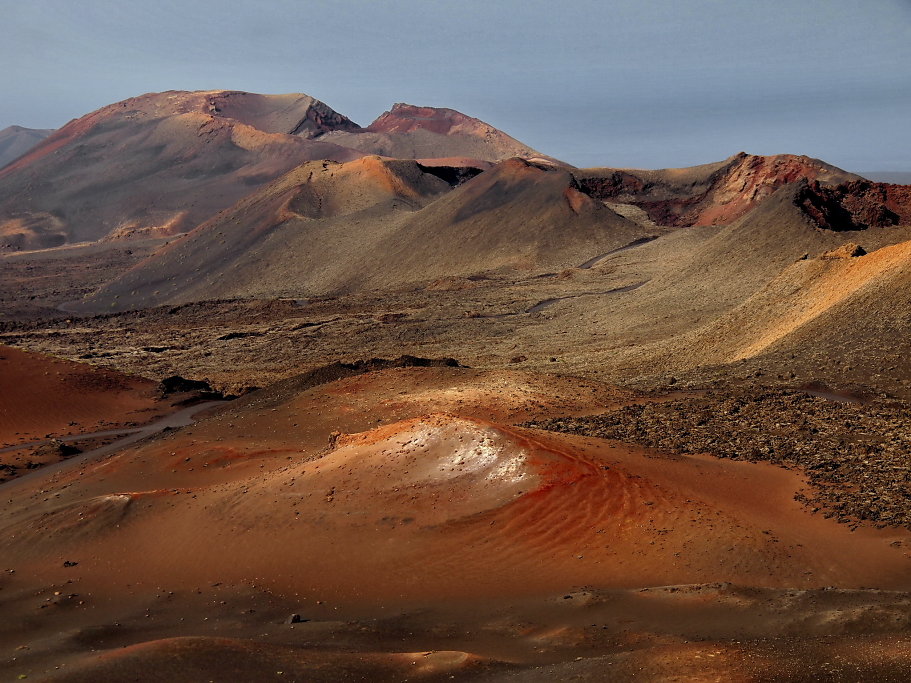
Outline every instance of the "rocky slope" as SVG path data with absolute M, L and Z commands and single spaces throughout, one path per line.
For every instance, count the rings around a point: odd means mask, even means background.
M 871 182 L 866 180 L 857 180 L 833 186 L 820 184 L 818 180 L 807 183 L 801 190 L 797 200 L 800 207 L 820 228 L 838 231 L 865 229 L 869 227 L 880 227 L 911 224 L 911 186 Z

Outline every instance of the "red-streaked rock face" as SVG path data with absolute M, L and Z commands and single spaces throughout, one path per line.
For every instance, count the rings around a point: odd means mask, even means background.
M 627 203 L 641 207 L 656 224 L 677 227 L 728 224 L 746 214 L 767 199 L 781 186 L 804 180 L 832 183 L 854 180 L 858 177 L 812 158 L 792 155 L 758 156 L 741 153 L 730 158 L 725 164 L 689 169 L 671 169 L 659 171 L 645 171 L 606 169 L 591 173 L 583 172 L 576 174 L 579 187 L 592 196 L 611 203 Z
M 807 216 L 821 228 L 838 231 L 863 229 L 911 223 L 911 186 L 897 185 L 860 180 L 833 186 L 825 186 L 815 181 L 801 188 L 797 196 L 797 203 Z
M 708 201 L 683 215 L 683 219 L 693 225 L 712 225 L 729 223 L 743 215 L 766 199 L 780 187 L 803 179 L 816 180 L 831 174 L 823 165 L 808 157 L 791 155 L 757 156 L 744 154 L 730 167 L 729 171 L 719 177 L 706 197 Z

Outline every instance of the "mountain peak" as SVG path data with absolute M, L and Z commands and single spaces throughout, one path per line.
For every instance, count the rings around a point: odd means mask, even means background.
M 385 112 L 366 128 L 369 132 L 399 133 L 410 132 L 417 130 L 425 130 L 439 134 L 447 135 L 455 133 L 471 134 L 481 130 L 499 133 L 496 129 L 482 121 L 452 109 L 446 108 L 417 106 L 405 103 L 395 103 L 390 110 Z
M 374 149 L 362 151 L 398 156 L 402 155 L 429 158 L 433 156 L 467 156 L 494 162 L 511 157 L 534 158 L 555 161 L 484 121 L 449 108 L 421 106 L 398 102 L 363 130 L 367 133 L 376 136 Z

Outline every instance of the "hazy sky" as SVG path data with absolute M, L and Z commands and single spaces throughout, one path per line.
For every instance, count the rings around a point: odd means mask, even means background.
M 0 0 L 0 126 L 55 127 L 108 103 L 146 92 L 173 89 L 235 89 L 266 93 L 307 92 L 365 126 L 394 102 L 450 107 L 481 118 L 542 151 L 578 165 L 661 167 L 689 165 L 722 159 L 741 150 L 762 154 L 789 152 L 819 157 L 849 170 L 911 170 L 911 0 L 309 0 Z

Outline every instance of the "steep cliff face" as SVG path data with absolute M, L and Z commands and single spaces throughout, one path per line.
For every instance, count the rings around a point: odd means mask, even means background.
M 911 224 L 911 186 L 896 185 L 860 180 L 833 186 L 826 186 L 816 182 L 807 183 L 800 188 L 797 198 L 798 205 L 810 219 L 821 228 L 837 231 L 860 230 L 869 228 Z
M 671 169 L 656 171 L 643 171 L 619 169 L 594 169 L 577 172 L 577 181 L 584 192 L 609 203 L 635 205 L 644 210 L 652 221 L 660 225 L 676 227 L 729 224 L 749 212 L 767 199 L 781 186 L 804 180 L 832 183 L 857 180 L 858 176 L 840 170 L 821 161 L 803 156 L 787 155 L 759 156 L 740 153 L 721 163 L 686 169 Z

